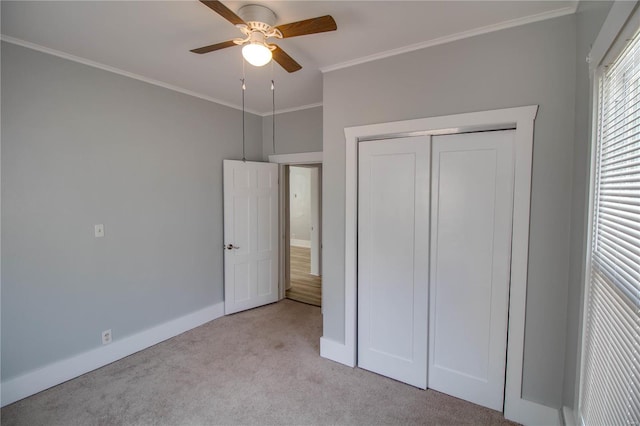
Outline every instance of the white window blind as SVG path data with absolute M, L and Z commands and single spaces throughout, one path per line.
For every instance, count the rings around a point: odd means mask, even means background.
M 613 63 L 604 70 L 599 82 L 598 129 L 595 144 L 595 164 L 593 188 L 592 234 L 589 255 L 588 281 L 584 331 L 583 357 L 579 412 L 584 425 L 640 425 L 640 41 L 636 35 Z

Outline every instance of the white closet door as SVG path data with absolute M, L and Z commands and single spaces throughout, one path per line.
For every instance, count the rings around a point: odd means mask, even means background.
M 358 260 L 358 365 L 362 368 L 402 381 L 420 388 L 426 388 L 427 370 L 427 307 L 429 227 L 429 137 L 404 138 L 360 143 L 359 153 Z
M 431 249 L 428 387 L 502 412 L 503 406 L 507 333 L 513 194 L 513 130 L 434 137 L 432 143 Z

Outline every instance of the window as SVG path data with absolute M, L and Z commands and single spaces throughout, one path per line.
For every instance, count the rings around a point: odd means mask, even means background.
M 640 425 L 640 38 L 636 35 L 628 44 L 614 62 L 602 70 L 599 77 L 597 130 L 594 145 L 595 166 L 592 185 L 591 238 L 588 253 L 587 287 L 584 322 L 582 366 L 579 408 L 580 417 L 584 425 Z

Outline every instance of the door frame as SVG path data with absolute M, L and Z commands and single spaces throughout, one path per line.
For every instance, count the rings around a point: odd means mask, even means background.
M 288 178 L 285 173 L 285 166 L 291 166 L 313 164 L 319 164 L 322 168 L 323 158 L 323 151 L 318 152 L 312 152 L 288 154 L 273 154 L 268 156 L 269 162 L 278 164 L 279 172 L 279 221 L 278 219 L 280 236 L 279 253 L 279 300 L 284 299 L 286 290 L 285 286 L 286 282 L 287 267 L 286 258 L 287 249 L 289 245 L 286 218 L 286 212 L 288 208 L 288 199 L 289 191 Z M 318 196 L 322 199 L 322 193 Z M 322 237 L 320 234 L 320 239 L 322 242 Z
M 310 183 L 311 188 L 310 193 L 311 198 L 310 203 L 311 212 L 310 216 L 312 229 L 310 237 L 311 243 L 311 251 L 310 274 L 316 276 L 322 276 L 322 213 L 322 164 L 315 164 L 309 166 L 311 178 Z
M 358 143 L 372 140 L 400 138 L 421 135 L 444 135 L 493 130 L 515 130 L 514 186 L 509 311 L 504 411 L 505 417 L 523 423 L 532 423 L 558 424 L 559 418 L 556 410 L 522 398 L 522 377 L 524 345 L 529 235 L 529 230 L 534 123 L 539 105 L 519 107 L 393 122 L 345 128 L 346 149 L 345 200 L 345 345 L 321 338 L 321 355 L 350 366 L 355 366 L 357 359 L 357 247 L 358 183 L 357 179 Z

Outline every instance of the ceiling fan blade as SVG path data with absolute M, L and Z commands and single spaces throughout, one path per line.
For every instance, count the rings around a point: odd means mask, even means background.
M 273 60 L 274 60 L 287 71 L 290 73 L 292 73 L 302 69 L 302 66 L 299 64 L 278 46 L 276 46 L 276 49 L 272 51 L 273 56 Z
M 324 32 L 333 31 L 337 29 L 337 25 L 334 19 L 329 15 L 319 17 L 277 26 L 276 28 L 281 32 L 284 38 L 294 37 L 299 36 Z
M 242 24 L 246 25 L 245 21 L 241 18 L 219 1 L 215 0 L 199 0 L 204 4 L 234 25 Z
M 191 52 L 199 54 L 209 53 L 210 52 L 238 45 L 231 40 L 230 40 L 228 41 L 202 47 L 196 49 L 192 49 Z

